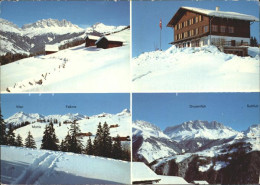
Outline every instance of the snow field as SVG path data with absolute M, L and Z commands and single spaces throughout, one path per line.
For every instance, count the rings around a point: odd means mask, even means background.
M 80 154 L 58 152 L 15 147 L 5 146 L 1 146 L 1 183 L 14 184 L 94 184 L 130 184 L 130 163 L 123 161 Z
M 254 58 L 248 57 L 239 57 L 235 55 L 222 53 L 216 47 L 212 46 L 196 48 L 177 48 L 174 46 L 165 51 L 161 51 L 147 52 L 133 59 L 132 65 L 133 77 L 132 75 L 133 89 L 135 92 L 162 91 L 185 91 L 194 92 L 199 89 L 203 92 L 227 92 L 234 91 L 238 92 L 245 91 L 258 91 L 259 87 L 259 49 L 256 55 L 256 49 L 249 48 L 250 54 L 254 51 Z
M 130 48 L 129 44 L 130 36 L 130 30 L 126 30 L 112 35 L 123 38 L 126 42 L 124 46 L 110 49 L 101 49 L 94 47 L 85 48 L 84 44 L 72 48 L 66 49 L 50 55 L 26 58 L 13 63 L 1 66 L 1 78 L 3 83 L 1 85 L 1 91 L 5 92 L 9 91 L 14 92 L 75 92 L 100 92 L 102 89 L 102 92 L 129 92 L 130 86 L 130 57 L 129 52 Z

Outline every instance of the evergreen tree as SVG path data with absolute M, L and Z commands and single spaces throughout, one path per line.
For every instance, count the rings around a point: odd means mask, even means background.
M 41 147 L 41 149 L 44 149 L 58 151 L 59 149 L 58 142 L 59 142 L 56 136 L 54 126 L 53 128 L 53 124 L 51 121 L 50 124 L 47 126 L 46 124 L 45 130 L 43 136 Z
M 107 157 L 111 157 L 112 151 L 112 137 L 110 135 L 110 130 L 108 125 L 106 122 L 103 124 L 102 141 L 102 156 Z
M 117 137 L 113 144 L 112 153 L 112 158 L 118 159 L 122 159 L 123 150 L 122 148 L 121 141 L 119 139 L 119 135 L 117 135 Z
M 94 151 L 92 143 L 90 136 L 87 142 L 86 151 L 87 156 L 88 155 L 93 155 L 94 153 Z
M 94 151 L 94 155 L 99 156 L 103 155 L 102 154 L 102 143 L 101 145 L 102 141 L 102 135 L 103 131 L 102 126 L 100 121 L 97 129 L 96 135 L 94 139 L 94 143 L 93 147 Z
M 81 140 L 77 138 L 78 133 L 82 132 L 81 131 L 75 119 L 72 124 L 70 126 L 70 130 L 69 130 L 71 137 L 71 141 L 69 143 L 69 152 L 80 153 L 82 152 L 82 148 L 83 146 Z
M 19 133 L 16 138 L 16 146 L 21 147 L 23 147 L 23 143 L 22 138 Z
M 65 138 L 65 140 L 64 140 L 62 145 L 61 146 L 61 151 L 67 152 L 71 150 L 70 147 L 71 141 L 71 137 L 69 133 L 69 131 L 67 135 Z
M 6 125 L 4 121 L 3 117 L 1 113 L 1 108 L 0 110 L 0 133 L 1 131 L 0 136 L 0 145 L 6 145 L 7 143 L 7 136 L 6 129 Z
M 13 131 L 14 130 L 12 124 L 9 124 L 9 127 L 7 137 L 7 144 L 11 146 L 16 146 L 15 137 L 15 135 Z
M 29 130 L 27 138 L 25 140 L 25 147 L 30 148 L 36 148 L 36 144 L 32 135 L 31 136 L 31 132 Z
M 255 47 L 259 46 L 258 45 L 258 43 L 256 37 L 250 37 L 250 46 Z
M 62 140 L 60 146 L 60 151 L 66 152 L 67 150 L 66 149 L 64 140 Z

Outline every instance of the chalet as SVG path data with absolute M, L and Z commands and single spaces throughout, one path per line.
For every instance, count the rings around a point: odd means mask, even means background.
M 85 47 L 95 46 L 95 42 L 100 39 L 100 37 L 91 35 L 87 35 L 85 39 Z
M 132 184 L 152 184 L 161 180 L 154 171 L 153 171 L 146 165 L 142 162 L 132 162 Z
M 108 35 L 110 36 L 104 36 L 100 38 L 100 39 L 95 42 L 95 43 L 98 49 L 99 48 L 108 49 L 108 48 L 119 47 L 123 46 L 124 40 L 123 40 L 120 38 L 119 38 L 112 36 Z
M 232 12 L 220 11 L 218 6 L 215 10 L 211 10 L 198 8 L 188 7 L 180 7 L 172 18 L 167 25 L 167 27 L 172 27 L 174 30 L 174 41 L 170 43 L 178 47 L 197 47 L 207 45 L 214 45 L 218 47 L 226 53 L 233 53 L 238 55 L 243 56 L 247 55 L 247 47 L 250 43 L 250 23 L 260 20 L 254 16 Z
M 130 139 L 131 141 L 130 136 L 122 137 L 118 136 L 120 137 L 112 137 L 112 140 L 115 141 L 130 141 Z
M 116 128 L 120 126 L 117 124 L 113 125 L 110 125 L 109 128 Z
M 79 133 L 76 135 L 77 137 L 81 136 L 85 137 L 83 136 L 90 136 L 94 135 L 90 132 L 86 132 L 88 133 Z
M 45 53 L 46 55 L 58 52 L 59 50 L 58 46 L 56 45 L 45 45 Z

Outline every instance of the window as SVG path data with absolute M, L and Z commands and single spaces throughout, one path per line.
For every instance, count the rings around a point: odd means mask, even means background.
M 230 33 L 234 33 L 234 27 L 228 27 L 228 32 Z
M 218 26 L 216 25 L 212 25 L 212 31 L 214 32 L 218 32 Z
M 220 32 L 225 33 L 226 31 L 226 26 L 221 26 L 220 28 Z
M 178 40 L 177 35 L 175 35 L 175 40 Z
M 190 19 L 189 21 L 191 26 L 193 23 L 193 19 Z
M 188 19 L 187 21 L 187 26 L 191 25 L 190 24 L 190 21 Z
M 200 22 L 199 21 L 199 18 L 197 16 L 196 18 L 196 23 Z
M 208 32 L 208 26 L 206 26 L 208 25 L 204 26 L 204 31 L 205 33 Z
M 197 27 L 195 30 L 195 35 L 198 35 L 199 33 L 199 29 Z
M 175 30 L 179 29 L 178 28 L 178 25 L 175 25 Z
M 178 28 L 179 29 L 181 29 L 181 23 L 177 24 L 179 25 Z
M 193 20 L 193 24 L 197 23 L 196 22 L 196 17 L 194 17 Z
M 182 22 L 182 29 L 184 26 L 184 22 Z
M 184 38 L 184 33 L 182 33 L 182 38 Z
M 199 17 L 199 22 L 203 21 L 203 16 L 201 14 Z

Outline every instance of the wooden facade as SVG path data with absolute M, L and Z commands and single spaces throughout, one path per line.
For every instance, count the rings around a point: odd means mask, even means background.
M 95 46 L 95 42 L 100 38 L 97 36 L 88 35 L 85 39 L 85 47 Z
M 98 49 L 99 48 L 107 49 L 110 48 L 119 47 L 123 46 L 123 42 L 119 40 L 111 40 L 108 38 L 104 36 L 95 43 Z
M 180 47 L 197 47 L 205 45 L 211 45 L 231 47 L 232 46 L 244 46 L 249 45 L 250 35 L 250 22 L 257 21 L 257 18 L 253 19 L 251 15 L 248 19 L 241 16 L 233 17 L 222 12 L 219 13 L 219 8 L 216 9 L 216 11 L 188 7 L 181 7 L 172 18 L 167 25 L 167 27 L 172 27 L 174 31 L 173 38 L 174 36 L 174 41 L 170 43 Z M 210 11 L 211 14 L 207 13 Z

